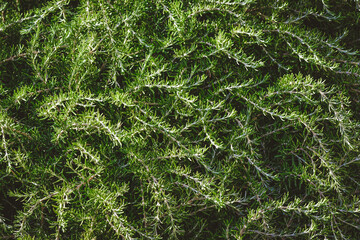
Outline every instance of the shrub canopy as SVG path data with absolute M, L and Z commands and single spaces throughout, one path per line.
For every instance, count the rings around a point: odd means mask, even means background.
M 23 239 L 284 239 L 356 239 L 360 231 L 359 125 L 360 35 L 360 2 L 351 0 L 337 1 L 230 0 L 152 1 L 67 0 L 45 1 L 0 1 L 0 131 L 0 237 Z

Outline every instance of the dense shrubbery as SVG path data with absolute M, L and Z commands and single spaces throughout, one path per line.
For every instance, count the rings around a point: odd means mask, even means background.
M 1 1 L 0 48 L 0 129 L 1 152 L 0 159 L 0 237 L 24 239 L 253 239 L 357 239 L 360 233 L 359 123 L 360 37 L 360 3 L 356 1 L 203 0 L 199 1 L 150 1 L 69 0 L 43 1 L 16 0 Z

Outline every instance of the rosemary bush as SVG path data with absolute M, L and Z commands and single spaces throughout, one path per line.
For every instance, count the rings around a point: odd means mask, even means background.
M 0 237 L 15 239 L 291 239 L 358 239 L 360 232 L 359 124 L 360 36 L 360 2 L 351 0 L 304 0 L 294 1 L 272 0 L 174 0 L 111 1 L 107 0 L 59 0 L 53 1 L 1 0 L 0 39 L 0 146 Z

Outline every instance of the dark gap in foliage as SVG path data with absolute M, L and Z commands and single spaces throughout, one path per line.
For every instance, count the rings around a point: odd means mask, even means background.
M 15 2 L 18 8 L 19 6 L 21 14 L 22 13 L 25 13 L 29 11 L 40 7 L 48 1 L 44 0 L 19 0 Z
M 2 190 L 1 192 L 0 190 L 0 197 L 1 201 L 0 210 L 1 215 L 0 216 L 3 216 L 6 224 L 12 225 L 16 217 L 18 211 L 23 208 L 23 204 L 21 200 L 17 197 L 10 197 L 9 194 L 10 191 L 17 191 L 23 187 L 21 183 L 17 181 L 10 175 L 11 176 L 5 177 L 12 180 L 7 180 L 8 184 L 4 187 L 3 185 Z M 3 169 L 5 169 L 3 165 Z

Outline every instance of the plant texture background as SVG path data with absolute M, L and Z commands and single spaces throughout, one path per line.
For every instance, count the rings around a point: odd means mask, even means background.
M 183 1 L 155 0 L 67 0 L 45 1 L 13 0 L 0 3 L 0 238 L 13 239 L 357 239 L 360 233 L 359 97 L 360 63 L 360 2 L 351 0 L 304 0 L 294 1 L 272 0 L 189 0 Z

